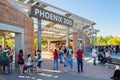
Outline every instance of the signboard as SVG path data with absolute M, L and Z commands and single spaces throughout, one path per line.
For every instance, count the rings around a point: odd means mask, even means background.
M 36 18 L 45 20 L 50 21 L 61 24 L 68 26 L 73 26 L 73 20 L 66 17 L 60 15 L 47 10 L 41 8 L 36 6 L 32 6 L 31 11 L 30 17 L 35 17 Z

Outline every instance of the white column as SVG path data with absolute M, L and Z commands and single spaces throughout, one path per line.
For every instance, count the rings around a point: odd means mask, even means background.
M 95 40 L 97 40 L 97 31 L 95 34 Z M 98 42 L 97 45 L 98 47 Z
M 95 29 L 93 29 L 93 25 L 91 25 L 92 37 L 92 46 L 94 45 L 93 41 L 94 42 L 93 30 Z
M 69 47 L 70 47 L 69 38 L 69 27 L 67 25 L 66 34 L 66 46 Z
M 50 50 L 50 39 L 48 39 L 48 53 Z
M 96 40 L 97 38 L 97 31 L 95 34 Z
M 24 34 L 19 33 L 15 33 L 15 47 L 18 53 L 21 48 L 24 52 Z
M 17 59 L 18 61 L 18 56 L 19 50 L 21 50 L 22 49 L 24 54 L 23 54 L 25 58 L 24 47 L 24 33 L 15 33 L 15 65 L 18 65 L 17 61 L 18 63 Z
M 41 50 L 41 44 L 42 40 L 41 31 L 41 21 L 42 20 L 38 19 L 38 49 Z
M 82 21 L 82 50 L 85 51 L 85 47 L 84 40 L 84 23 Z

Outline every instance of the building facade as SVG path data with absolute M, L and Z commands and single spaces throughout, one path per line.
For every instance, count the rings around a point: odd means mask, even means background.
M 44 9 L 47 9 L 48 11 L 47 7 L 51 7 L 53 9 L 51 12 L 55 12 L 56 13 L 57 11 L 54 11 L 54 9 L 60 10 L 59 11 L 57 12 L 62 11 L 62 13 L 60 13 L 60 15 L 67 17 L 73 20 L 73 26 L 68 28 L 68 26 L 63 25 L 55 23 L 56 22 L 47 22 L 42 20 L 43 23 L 45 23 L 44 25 L 46 26 L 42 27 L 42 34 L 41 32 L 42 38 L 50 39 L 49 40 L 49 41 L 54 39 L 59 40 L 66 40 L 65 44 L 71 41 L 72 41 L 72 44 L 70 44 L 73 48 L 74 54 L 76 51 L 76 50 L 82 46 L 82 48 L 86 49 L 90 49 L 90 38 L 89 36 L 91 32 L 91 25 L 92 27 L 95 23 L 91 21 L 66 11 L 49 4 L 39 1 L 36 2 L 36 0 L 35 1 L 29 0 L 1 0 L 0 3 L 0 31 L 4 31 L 11 32 L 15 33 L 15 50 L 17 54 L 21 48 L 22 50 L 23 48 L 25 55 L 24 53 L 25 57 L 27 54 L 32 54 L 34 50 L 34 36 L 35 26 L 37 26 L 36 20 L 30 17 L 29 16 L 31 6 L 36 5 L 34 6 L 38 6 Z M 81 30 L 84 28 L 87 27 L 87 28 L 83 30 L 85 31 Z M 48 47 L 50 45 L 49 43 Z M 84 27 L 83 25 L 84 23 Z M 95 31 L 94 29 L 93 31 Z
M 15 33 L 15 44 L 16 42 L 15 47 L 16 45 L 15 49 L 17 54 L 21 48 L 22 49 L 24 50 L 24 53 L 31 53 L 33 51 L 33 47 L 34 43 L 33 45 L 34 35 L 34 30 L 33 23 L 32 19 L 28 17 L 22 13 L 14 7 L 6 0 L 1 0 L 0 3 L 0 30 L 2 31 L 6 31 Z

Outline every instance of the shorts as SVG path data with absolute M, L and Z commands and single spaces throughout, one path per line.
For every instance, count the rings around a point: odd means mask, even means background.
M 27 68 L 32 68 L 32 65 L 27 65 Z
M 1 60 L 1 66 L 9 66 L 8 60 Z
M 38 61 L 37 67 L 38 66 L 40 69 L 41 67 L 41 65 L 42 61 Z
M 18 61 L 18 64 L 23 65 L 24 63 L 24 61 Z

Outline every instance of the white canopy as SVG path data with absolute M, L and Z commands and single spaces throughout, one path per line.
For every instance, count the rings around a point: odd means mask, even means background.
M 74 28 L 77 28 L 82 29 L 84 23 L 84 25 L 85 31 L 84 29 L 85 34 L 89 35 L 95 33 L 99 32 L 99 30 L 92 29 L 92 31 L 90 26 L 97 24 L 94 22 L 79 16 L 72 13 L 59 8 L 44 2 L 39 0 L 7 0 L 10 1 L 14 1 L 14 3 L 18 4 L 16 5 L 23 9 L 23 13 L 28 16 L 29 16 L 29 15 L 31 11 L 31 6 L 35 5 L 35 6 L 43 8 L 50 11 L 58 14 L 69 18 L 73 20 L 74 21 L 73 26 L 74 27 L 70 27 L 69 30 L 70 39 L 74 38 L 72 36 L 72 34 L 74 30 Z M 58 39 L 65 39 L 66 37 L 66 26 L 64 25 L 58 24 L 53 22 L 42 20 L 42 38 Z M 34 29 L 35 27 L 34 31 L 37 32 L 37 19 L 35 18 L 33 18 L 34 24 Z

